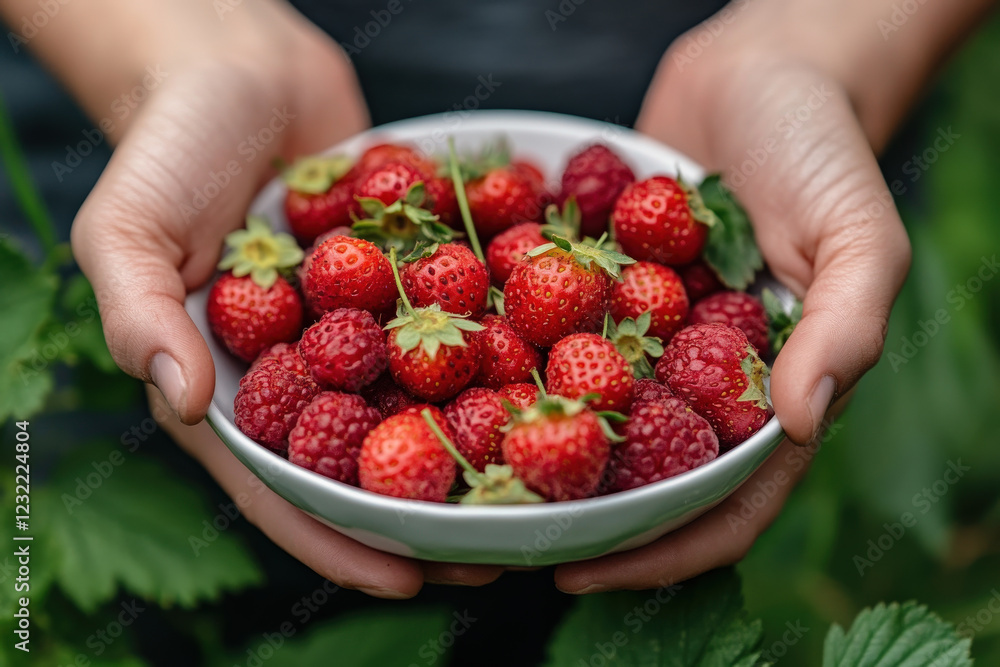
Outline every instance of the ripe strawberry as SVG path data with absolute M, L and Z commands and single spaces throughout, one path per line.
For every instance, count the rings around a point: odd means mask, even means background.
M 584 149 L 570 158 L 562 177 L 561 192 L 559 198 L 560 206 L 571 197 L 575 198 L 581 212 L 581 233 L 586 236 L 598 237 L 607 231 L 611 212 L 617 199 L 626 186 L 635 181 L 635 176 L 631 169 L 612 151 L 606 145 L 596 144 Z
M 769 372 L 741 330 L 724 324 L 696 324 L 687 327 L 674 336 L 656 367 L 656 379 L 668 384 L 673 392 L 713 426 L 723 449 L 728 449 L 742 442 L 759 430 L 773 414 L 768 405 L 763 381 Z
M 395 302 L 396 294 L 389 262 L 376 246 L 369 241 L 343 236 L 334 236 L 327 239 L 315 249 L 303 265 L 302 276 L 302 287 L 308 304 L 318 315 L 337 308 L 355 308 L 367 310 L 377 316 L 390 309 Z
M 582 399 L 589 394 L 597 394 L 598 398 L 588 401 L 593 409 L 600 411 L 607 410 L 627 412 L 633 400 L 634 380 L 631 366 L 611 342 L 596 334 L 573 334 L 561 340 L 551 349 L 546 370 L 546 388 L 549 393 L 572 399 Z
M 286 343 L 282 342 L 275 345 L 261 353 L 252 364 L 250 368 L 251 370 L 261 364 L 271 360 L 275 360 L 287 370 L 306 377 L 310 377 L 309 369 L 299 351 L 299 347 L 298 342 L 292 343 Z
M 640 260 L 649 260 L 671 265 L 679 265 L 691 262 L 699 256 L 707 238 L 709 226 L 716 224 L 716 217 L 703 203 L 696 189 L 666 176 L 657 176 L 628 186 L 619 197 L 612 212 L 612 222 L 616 239 L 626 254 Z
M 356 199 L 375 199 L 388 206 L 399 200 L 404 199 L 411 186 L 424 180 L 424 175 L 414 167 L 402 162 L 390 162 L 361 176 L 356 185 L 354 193 Z M 359 206 L 356 212 L 361 211 Z
M 494 284 L 502 288 L 508 279 L 515 265 L 523 259 L 528 252 L 549 242 L 542 236 L 542 224 L 528 222 L 519 224 L 495 236 L 487 247 L 486 258 Z
M 690 324 L 709 323 L 721 323 L 741 329 L 759 354 L 768 351 L 768 321 L 764 306 L 758 299 L 744 292 L 726 291 L 709 296 L 695 304 L 690 313 Z
M 538 398 L 538 389 L 534 384 L 526 383 L 514 383 L 502 386 L 498 391 L 502 399 L 507 401 L 516 408 L 524 410 L 528 408 L 535 403 Z
M 352 160 L 344 156 L 307 157 L 298 161 L 282 175 L 288 189 L 284 204 L 285 215 L 292 232 L 303 245 L 309 245 L 320 235 L 338 226 L 349 226 L 351 222 L 350 213 L 355 203 L 353 193 L 358 171 L 352 167 Z
M 303 410 L 319 392 L 319 388 L 312 379 L 287 370 L 277 359 L 263 362 L 252 369 L 242 378 L 234 402 L 234 422 L 242 432 L 259 443 L 279 453 L 287 451 L 289 434 Z
M 475 318 L 480 317 L 486 309 L 489 290 L 489 276 L 484 264 L 480 262 L 468 247 L 452 243 L 438 245 L 429 256 L 424 256 L 404 265 L 401 275 L 403 288 L 414 307 L 425 307 L 438 303 L 444 312 L 459 314 Z
M 613 284 L 610 311 L 613 318 L 617 323 L 629 317 L 636 319 L 648 311 L 651 315 L 649 335 L 667 341 L 683 326 L 689 311 L 689 301 L 681 281 L 674 269 L 652 262 L 638 262 L 622 269 L 622 281 Z
M 624 430 L 625 440 L 613 448 L 604 487 L 611 492 L 632 489 L 680 474 L 714 460 L 719 455 L 719 441 L 708 422 L 689 408 L 683 401 L 675 397 L 637 403 Z
M 513 328 L 505 317 L 494 315 L 487 315 L 479 322 L 486 328 L 474 334 L 482 353 L 481 365 L 477 379 L 483 386 L 496 390 L 507 384 L 530 381 L 532 369 L 540 368 L 542 361 L 541 355 L 537 348 L 522 338 Z
M 486 388 L 471 388 L 465 390 L 445 407 L 444 413 L 455 435 L 454 441 L 459 452 L 480 472 L 484 471 L 487 464 L 503 464 L 503 459 L 500 447 L 504 437 L 502 429 L 510 420 L 511 414 L 504 408 L 503 399 L 499 393 Z
M 673 393 L 668 386 L 654 379 L 648 378 L 636 379 L 634 392 L 633 411 L 640 402 L 661 400 L 674 397 Z
M 358 485 L 358 465 L 357 461 L 364 438 L 381 420 L 381 416 L 377 410 L 368 406 L 362 398 L 354 394 L 327 391 L 319 394 L 303 410 L 289 436 L 288 454 L 291 462 L 325 476 L 350 485 Z
M 385 334 L 369 311 L 343 308 L 327 312 L 313 325 L 304 332 L 299 347 L 302 356 L 308 365 L 312 376 L 320 386 L 329 389 L 355 393 L 376 380 L 388 366 L 388 354 Z
M 263 218 L 252 216 L 247 219 L 247 228 L 230 233 L 226 238 L 227 252 L 218 265 L 220 270 L 231 272 L 221 276 L 211 288 L 206 306 L 210 328 L 232 354 L 246 361 L 253 361 L 261 352 L 279 342 L 294 341 L 302 327 L 303 309 L 300 295 L 278 272 L 291 269 L 302 261 L 303 253 L 289 234 L 274 234 Z
M 437 166 L 433 161 L 422 156 L 411 147 L 403 145 L 386 143 L 372 146 L 365 151 L 358 160 L 356 171 L 363 176 L 390 163 L 402 163 L 415 169 L 425 178 L 430 178 L 437 172 Z
M 513 425 L 505 436 L 502 446 L 504 457 L 516 476 L 523 480 L 527 487 L 549 500 L 555 501 L 581 499 L 592 495 L 597 489 L 609 457 L 610 441 L 606 426 L 599 417 L 580 402 L 554 396 L 539 400 L 531 408 L 515 416 Z
M 520 223 L 541 220 L 545 206 L 548 201 L 548 195 L 538 187 L 535 177 L 524 169 L 509 165 L 492 168 L 481 176 L 466 182 L 466 193 L 470 210 L 477 231 L 482 238 L 488 239 Z
M 677 268 L 690 302 L 693 303 L 702 299 L 710 294 L 723 290 L 724 286 L 719 279 L 714 270 L 710 268 L 704 260 L 699 259 L 689 264 Z
M 534 184 L 535 188 L 545 196 L 550 198 L 547 188 L 544 173 L 537 165 L 530 161 L 523 159 L 511 161 L 510 167 L 523 175 Z M 541 203 L 542 210 L 548 205 L 548 201 Z
M 424 206 L 430 213 L 437 216 L 441 223 L 453 227 L 460 227 L 461 223 L 459 206 L 452 181 L 448 178 L 434 177 L 425 180 L 425 193 L 426 199 Z
M 579 244 L 573 244 L 559 237 L 553 237 L 553 242 L 530 251 L 525 260 L 516 265 L 504 289 L 506 314 L 512 326 L 527 341 L 546 348 L 569 334 L 598 331 L 607 311 L 611 293 L 611 280 L 618 277 L 621 264 L 633 263 L 631 259 L 618 253 Z
M 383 374 L 376 382 L 362 390 L 362 395 L 367 403 L 379 411 L 383 419 L 400 413 L 412 406 L 420 405 L 420 401 L 409 394 L 393 381 L 390 374 Z
M 364 439 L 359 457 L 359 480 L 361 488 L 385 495 L 409 499 L 437 502 L 444 502 L 456 477 L 456 463 L 424 420 L 419 414 L 406 413 L 390 417 L 374 428 Z M 447 433 L 450 429 L 446 426 L 441 429 Z

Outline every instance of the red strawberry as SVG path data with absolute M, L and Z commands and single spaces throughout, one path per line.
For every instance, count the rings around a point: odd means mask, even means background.
M 572 399 L 580 399 L 589 394 L 599 394 L 598 398 L 591 400 L 590 405 L 597 411 L 609 410 L 627 413 L 633 399 L 634 379 L 631 366 L 611 342 L 596 334 L 575 334 L 562 339 L 551 349 L 546 370 L 546 388 L 549 393 Z
M 515 331 L 506 318 L 496 315 L 487 315 L 480 321 L 485 329 L 473 335 L 478 341 L 482 354 L 478 382 L 487 387 L 496 390 L 507 384 L 530 381 L 532 369 L 540 368 L 542 362 L 541 355 L 537 348 L 525 340 Z
M 318 236 L 338 226 L 349 226 L 351 222 L 350 212 L 355 204 L 353 193 L 357 170 L 352 168 L 352 160 L 344 156 L 305 157 L 297 162 L 282 175 L 288 188 L 284 205 L 285 215 L 291 230 L 298 240 L 305 245 L 312 243 Z
M 275 345 L 261 353 L 251 365 L 251 370 L 261 364 L 271 360 L 275 360 L 287 370 L 306 377 L 310 377 L 309 369 L 304 360 L 299 352 L 298 342 L 292 343 L 286 343 L 282 342 Z
M 674 397 L 673 393 L 667 385 L 650 378 L 636 379 L 634 391 L 633 410 L 639 403 L 647 401 L 655 401 Z
M 424 175 L 414 167 L 402 162 L 390 162 L 375 169 L 360 177 L 356 185 L 354 194 L 357 199 L 376 199 L 388 206 L 400 199 L 404 199 L 411 186 L 424 180 Z M 360 212 L 359 206 L 356 212 Z
M 513 383 L 501 387 L 498 391 L 502 399 L 508 401 L 515 407 L 523 410 L 528 408 L 535 403 L 538 397 L 538 389 L 534 384 L 526 383 Z
M 539 247 L 529 253 L 525 260 L 516 265 L 504 288 L 505 310 L 511 325 L 525 340 L 546 348 L 572 333 L 599 331 L 606 313 L 611 293 L 611 278 L 618 277 L 620 265 L 633 262 L 630 258 L 605 250 L 571 243 L 558 237 L 553 237 L 554 243 Z
M 281 454 L 287 450 L 288 436 L 303 409 L 310 403 L 320 390 L 312 379 L 287 370 L 276 360 L 262 362 L 241 379 L 234 403 L 235 424 L 245 434 L 259 443 Z
M 547 196 L 548 196 L 547 186 L 544 174 L 540 168 L 535 164 L 525 159 L 520 159 L 511 161 L 510 166 L 514 170 L 518 171 L 532 182 L 537 190 Z M 548 202 L 544 202 L 541 206 L 544 209 Z
M 385 334 L 369 311 L 342 308 L 325 313 L 318 322 L 304 332 L 299 347 L 302 356 L 308 365 L 313 378 L 324 388 L 355 393 L 376 380 L 388 366 L 388 355 Z
M 363 441 L 359 458 L 359 480 L 361 488 L 385 495 L 409 499 L 437 502 L 444 502 L 456 477 L 456 463 L 421 416 L 417 414 L 408 413 L 391 416 L 374 428 Z M 442 430 L 447 434 L 449 429 L 445 426 Z
M 619 195 L 631 183 L 635 181 L 634 173 L 619 157 L 606 146 L 598 144 L 588 147 L 571 157 L 563 174 L 559 202 L 561 206 L 570 196 L 575 198 L 581 212 L 581 229 L 584 236 L 598 237 L 607 231 L 611 212 Z
M 624 430 L 625 440 L 613 448 L 606 477 L 608 491 L 619 491 L 632 489 L 680 474 L 714 460 L 719 455 L 719 441 L 708 422 L 694 412 L 681 400 L 676 397 L 637 403 Z
M 337 308 L 355 308 L 367 310 L 377 316 L 392 308 L 396 299 L 396 292 L 389 262 L 377 247 L 369 241 L 343 236 L 332 236 L 318 246 L 303 265 L 302 276 L 302 287 L 308 304 L 318 315 Z
M 466 192 L 470 211 L 479 235 L 486 240 L 520 223 L 541 220 L 548 199 L 547 194 L 540 190 L 534 177 L 523 169 L 509 166 L 492 168 L 482 176 L 466 182 Z
M 767 402 L 763 380 L 769 372 L 741 330 L 724 324 L 695 324 L 684 329 L 674 336 L 656 367 L 656 379 L 668 384 L 674 393 L 711 424 L 718 436 L 723 449 L 728 449 L 742 442 L 759 430 L 773 414 Z
M 434 176 L 438 166 L 432 161 L 422 156 L 415 150 L 408 146 L 387 143 L 373 146 L 367 149 L 358 160 L 356 171 L 362 175 L 366 175 L 390 163 L 402 163 L 415 169 L 426 178 Z
M 409 394 L 395 383 L 389 374 L 383 374 L 375 383 L 362 390 L 362 395 L 368 403 L 379 411 L 384 419 L 400 413 L 412 406 L 420 405 L 420 401 Z
M 699 259 L 692 263 L 677 268 L 691 304 L 713 293 L 723 290 L 724 286 L 714 271 L 703 260 Z
M 321 392 L 303 410 L 289 436 L 289 460 L 298 465 L 341 482 L 356 486 L 358 482 L 358 466 L 357 461 L 364 438 L 381 420 L 381 416 L 377 410 L 368 406 L 360 396 L 336 392 Z
M 662 265 L 650 262 L 638 262 L 622 269 L 622 281 L 613 284 L 610 311 L 613 318 L 617 323 L 629 317 L 636 319 L 648 311 L 651 315 L 650 327 L 647 334 L 666 342 L 683 326 L 689 311 L 689 302 L 681 280 L 674 270 Z
M 504 435 L 501 429 L 510 421 L 511 415 L 504 407 L 502 397 L 497 392 L 483 388 L 470 388 L 460 394 L 444 408 L 444 413 L 455 435 L 454 441 L 459 452 L 480 472 L 484 471 L 487 464 L 503 464 L 501 448 Z
M 426 199 L 424 206 L 431 214 L 438 216 L 441 223 L 454 227 L 461 227 L 460 212 L 453 184 L 450 178 L 435 177 L 426 179 L 425 186 L 425 193 Z
M 516 476 L 523 480 L 526 486 L 549 500 L 559 501 L 585 498 L 596 492 L 609 457 L 609 437 L 600 418 L 581 403 L 560 397 L 549 397 L 540 400 L 533 406 L 515 417 L 514 424 L 506 434 L 502 446 L 504 457 Z
M 506 283 L 515 265 L 523 259 L 528 252 L 549 242 L 542 236 L 542 224 L 528 222 L 517 225 L 495 236 L 487 247 L 486 258 L 494 284 L 501 287 Z
M 768 322 L 764 306 L 758 299 L 744 292 L 726 291 L 709 296 L 695 304 L 690 313 L 690 323 L 721 323 L 741 329 L 759 354 L 768 351 Z
M 697 258 L 705 244 L 709 226 L 715 224 L 716 218 L 704 205 L 696 189 L 682 184 L 668 176 L 657 176 L 628 186 L 619 197 L 612 212 L 612 222 L 616 239 L 625 253 L 634 258 L 674 265 L 686 264 Z
M 444 312 L 466 315 L 472 318 L 479 318 L 486 309 L 489 286 L 489 277 L 485 265 L 479 261 L 470 249 L 462 245 L 447 243 L 438 246 L 430 256 L 422 257 L 404 265 L 401 275 L 404 290 L 414 307 L 425 307 L 438 303 Z

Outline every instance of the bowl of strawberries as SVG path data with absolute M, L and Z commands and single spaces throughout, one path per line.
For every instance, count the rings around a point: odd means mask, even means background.
M 534 111 L 475 112 L 460 121 L 445 115 L 405 120 L 366 131 L 321 155 L 301 158 L 258 194 L 243 228 L 228 235 L 215 280 L 188 297 L 187 310 L 206 338 L 215 361 L 216 389 L 207 419 L 236 457 L 279 495 L 336 530 L 373 547 L 401 555 L 438 561 L 535 566 L 585 559 L 640 546 L 693 520 L 728 497 L 773 452 L 784 437 L 768 401 L 768 364 L 795 323 L 794 297 L 767 276 L 748 220 L 730 192 L 689 158 L 643 135 L 605 123 Z

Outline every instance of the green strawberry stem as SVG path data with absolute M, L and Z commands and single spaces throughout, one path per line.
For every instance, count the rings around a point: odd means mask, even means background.
M 537 368 L 532 368 L 530 372 L 539 390 L 540 395 L 544 399 L 548 397 L 544 384 L 541 379 Z
M 439 440 L 442 445 L 468 474 L 485 481 L 485 477 L 459 452 L 454 444 L 440 428 L 433 418 L 429 408 L 425 408 L 420 412 L 428 426 Z
M 474 226 L 466 194 L 463 180 L 454 144 L 454 137 L 448 137 L 449 157 L 449 168 L 457 200 L 465 229 L 470 241 L 474 253 L 479 260 L 485 264 L 485 257 Z
M 390 255 L 389 259 L 391 268 L 397 288 L 402 300 L 404 306 L 407 312 L 412 318 L 417 319 L 417 314 L 411 303 L 406 295 L 402 285 L 400 276 L 398 271 L 396 250 L 393 246 L 390 250 Z

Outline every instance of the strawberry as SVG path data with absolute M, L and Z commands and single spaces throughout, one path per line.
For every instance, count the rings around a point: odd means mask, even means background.
M 474 335 L 482 352 L 481 366 L 476 380 L 484 386 L 496 390 L 507 384 L 530 381 L 532 369 L 540 368 L 542 363 L 541 354 L 535 346 L 529 343 L 516 332 L 505 317 L 494 315 L 487 315 L 480 322 L 485 329 Z
M 252 370 L 257 366 L 270 360 L 275 360 L 287 370 L 305 377 L 310 377 L 309 369 L 304 360 L 299 352 L 298 342 L 292 343 L 287 343 L 282 342 L 276 344 L 270 348 L 264 351 L 255 359 L 250 368 Z
M 549 393 L 572 399 L 586 400 L 589 395 L 597 396 L 588 402 L 596 410 L 608 410 L 627 412 L 633 400 L 634 380 L 631 366 L 611 342 L 596 334 L 583 333 L 572 335 L 562 339 L 551 349 L 546 370 L 546 388 Z
M 386 258 L 375 245 L 368 241 L 344 236 L 333 236 L 321 243 L 307 259 L 302 268 L 302 287 L 308 304 L 318 315 L 337 308 L 356 308 L 366 310 L 378 316 L 391 308 L 395 301 L 396 293 L 393 283 L 392 271 Z
M 517 415 L 503 440 L 502 449 L 504 457 L 516 476 L 523 480 L 526 486 L 548 500 L 558 501 L 586 498 L 596 491 L 609 458 L 611 434 L 600 417 L 580 402 L 556 396 L 539 399 L 533 406 Z
M 606 145 L 596 144 L 588 147 L 571 157 L 562 176 L 561 190 L 558 203 L 563 204 L 570 198 L 575 198 L 581 212 L 581 230 L 583 235 L 597 237 L 608 230 L 609 217 L 618 197 L 627 186 L 635 181 L 635 176 L 631 169 L 612 151 Z
M 663 353 L 663 347 L 659 338 L 646 335 L 650 327 L 651 314 L 647 312 L 635 319 L 626 317 L 617 326 L 609 314 L 606 324 L 605 337 L 612 342 L 630 366 L 633 374 L 637 378 L 652 378 L 655 371 L 650 363 L 650 358 L 659 358 Z
M 667 385 L 651 378 L 641 378 L 636 380 L 634 390 L 633 411 L 640 402 L 660 400 L 674 397 L 673 393 Z
M 689 320 L 690 324 L 709 323 L 721 323 L 741 329 L 759 354 L 766 353 L 768 349 L 768 320 L 764 306 L 758 299 L 744 292 L 724 291 L 709 296 L 695 304 L 691 311 Z
M 487 247 L 486 258 L 494 284 L 501 288 L 506 283 L 515 265 L 523 259 L 528 252 L 549 242 L 542 236 L 542 224 L 528 222 L 516 225 L 494 237 Z
M 342 308 L 327 312 L 313 325 L 304 332 L 299 347 L 301 355 L 308 365 L 312 376 L 319 385 L 327 389 L 356 393 L 379 377 L 388 366 L 388 355 L 385 334 L 369 311 Z
M 303 307 L 299 294 L 278 272 L 292 269 L 303 259 L 303 253 L 289 234 L 273 234 L 267 221 L 252 215 L 247 221 L 247 228 L 230 233 L 226 238 L 227 252 L 218 265 L 220 270 L 227 271 L 213 285 L 208 296 L 207 315 L 211 330 L 232 354 L 246 361 L 252 361 L 263 351 L 277 343 L 295 341 L 302 327 Z
M 535 403 L 538 397 L 538 389 L 534 384 L 526 383 L 514 383 L 502 386 L 498 391 L 502 399 L 508 402 L 516 408 L 524 410 L 528 408 Z
M 424 206 L 430 213 L 437 216 L 441 223 L 456 228 L 460 223 L 460 213 L 454 186 L 449 178 L 434 177 L 426 180 L 425 185 L 426 200 Z
M 360 486 L 364 489 L 385 495 L 408 499 L 441 502 L 446 500 L 456 476 L 456 463 L 420 414 L 402 413 L 388 418 L 370 431 L 363 441 L 358 461 Z
M 508 165 L 490 169 L 480 176 L 469 180 L 465 186 L 470 211 L 480 237 L 488 239 L 520 223 L 541 220 L 548 196 L 539 186 L 535 176 L 523 168 L 518 168 Z
M 688 264 L 677 268 L 690 302 L 694 303 L 713 293 L 723 290 L 724 286 L 715 272 L 704 260 L 700 259 Z
M 667 341 L 683 326 L 689 311 L 688 298 L 680 278 L 673 269 L 653 262 L 638 262 L 622 269 L 622 281 L 613 284 L 610 311 L 616 323 L 626 318 L 636 319 L 645 313 L 650 313 L 651 317 L 649 335 Z
M 674 336 L 656 367 L 656 379 L 669 385 L 672 391 L 713 426 L 723 449 L 728 449 L 742 442 L 759 430 L 773 414 L 768 405 L 763 382 L 769 371 L 741 330 L 724 324 L 692 324 Z
M 355 198 L 359 200 L 368 199 L 375 199 L 388 206 L 399 200 L 404 199 L 411 186 L 424 180 L 424 175 L 418 169 L 403 162 L 389 162 L 364 174 L 359 178 L 354 191 Z
M 484 388 L 470 388 L 462 392 L 445 407 L 444 414 L 455 436 L 454 440 L 458 450 L 476 470 L 483 472 L 487 464 L 502 464 L 501 444 L 504 436 L 502 429 L 510 420 L 511 414 L 504 408 L 503 399 L 497 392 Z
M 358 465 L 357 461 L 364 438 L 381 420 L 381 416 L 377 410 L 369 406 L 359 395 L 327 391 L 319 394 L 303 410 L 289 436 L 288 454 L 290 462 L 349 485 L 358 485 Z
M 403 145 L 386 143 L 372 146 L 365 151 L 358 160 L 356 170 L 359 174 L 366 175 L 390 163 L 402 163 L 416 170 L 425 178 L 432 178 L 437 170 L 437 165 L 432 161 L 422 156 L 411 147 Z
M 399 316 L 388 324 L 389 369 L 395 382 L 411 394 L 430 402 L 444 401 L 454 396 L 467 386 L 478 372 L 480 363 L 479 345 L 471 334 L 484 328 L 480 325 L 455 314 L 443 312 L 438 303 L 415 309 L 404 291 L 395 264 L 395 249 L 391 249 L 390 263 L 402 301 Z
M 608 308 L 611 292 L 611 280 L 618 277 L 620 266 L 634 261 L 624 255 L 590 246 L 572 243 L 560 237 L 553 237 L 553 242 L 536 248 L 530 252 L 525 260 L 516 265 L 504 288 L 504 299 L 506 314 L 512 326 L 525 340 L 545 348 L 573 333 L 598 331 Z
M 300 375 L 284 368 L 278 360 L 269 360 L 261 363 L 247 373 L 240 381 L 239 388 L 234 401 L 234 420 L 236 425 L 244 434 L 272 450 L 282 454 L 287 450 L 289 435 L 302 411 L 319 392 L 319 388 L 311 378 Z
M 719 441 L 708 422 L 690 409 L 683 401 L 675 397 L 637 403 L 624 430 L 625 440 L 613 448 L 605 481 L 605 490 L 620 491 L 635 488 L 680 474 L 714 460 L 719 455 Z
M 418 400 L 410 395 L 393 381 L 390 374 L 383 374 L 376 382 L 362 390 L 362 395 L 368 403 L 379 411 L 383 418 L 387 418 L 403 411 L 412 406 L 420 404 Z
M 415 308 L 439 304 L 443 311 L 478 318 L 486 309 L 489 290 L 489 277 L 485 265 L 479 261 L 470 249 L 459 244 L 448 243 L 427 249 L 431 254 L 419 257 L 414 261 L 406 264 L 401 272 L 403 288 Z
M 402 195 L 387 204 L 385 200 L 395 196 L 395 191 L 388 190 L 378 197 L 358 197 L 358 204 L 366 217 L 356 220 L 351 230 L 351 236 L 368 240 L 385 249 L 394 248 L 399 252 L 409 253 L 415 249 L 423 249 L 427 246 L 451 241 L 457 235 L 450 227 L 439 221 L 438 216 L 426 209 L 426 189 L 424 183 L 418 180 L 408 185 Z M 404 166 L 394 163 L 376 172 L 376 176 L 393 167 L 404 168 Z
M 717 218 L 703 203 L 697 189 L 666 176 L 657 176 L 628 186 L 618 198 L 611 216 L 615 237 L 625 253 L 637 259 L 653 261 L 671 265 L 679 265 L 691 262 L 699 256 L 706 242 L 709 226 L 716 224 Z
M 352 223 L 350 214 L 355 202 L 353 195 L 357 170 L 352 168 L 351 159 L 343 156 L 305 158 L 298 161 L 282 175 L 288 189 L 284 204 L 285 215 L 292 232 L 303 245 L 309 245 L 320 235 L 338 226 L 348 226 Z

